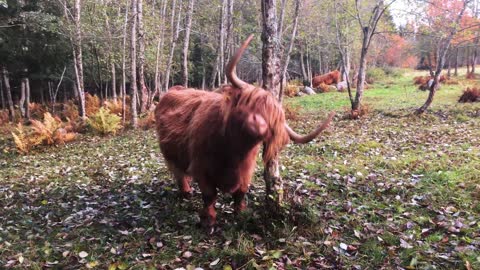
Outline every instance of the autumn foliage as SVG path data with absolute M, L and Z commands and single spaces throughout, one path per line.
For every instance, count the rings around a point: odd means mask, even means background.
M 24 127 L 21 122 L 17 126 L 15 132 L 12 132 L 13 139 L 17 148 L 20 153 L 28 153 L 32 147 L 39 145 L 57 145 L 69 142 L 75 139 L 76 135 L 75 133 L 69 132 L 64 128 L 64 123 L 57 117 L 53 117 L 50 113 L 45 112 L 43 121 L 31 120 L 31 127 Z
M 385 49 L 383 53 L 382 59 L 387 65 L 392 66 L 406 68 L 414 68 L 418 62 L 418 58 L 412 54 L 413 48 L 412 44 L 408 42 L 405 38 L 399 35 L 395 34 L 389 34 L 385 36 L 386 42 Z

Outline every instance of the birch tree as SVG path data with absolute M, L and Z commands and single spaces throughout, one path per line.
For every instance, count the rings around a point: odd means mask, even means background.
M 131 0 L 131 23 L 130 48 L 130 52 L 131 68 L 130 72 L 131 78 L 130 82 L 131 102 L 132 124 L 133 127 L 136 128 L 138 124 L 137 107 L 138 98 L 137 81 L 137 73 L 136 75 L 137 69 L 136 61 L 137 31 L 137 0 Z
M 359 64 L 358 69 L 358 76 L 356 88 L 356 93 L 355 98 L 351 104 L 352 112 L 360 110 L 361 103 L 363 96 L 366 75 L 367 63 L 367 57 L 373 36 L 375 35 L 378 23 L 384 14 L 386 10 L 395 0 L 391 0 L 387 3 L 383 0 L 378 0 L 374 3 L 372 11 L 367 10 L 366 13 L 370 15 L 366 21 L 362 16 L 365 12 L 360 9 L 366 9 L 362 5 L 361 0 L 355 0 L 356 19 L 361 29 L 362 37 L 362 44 L 360 54 Z
M 439 8 L 449 14 L 444 14 L 443 18 L 436 17 L 431 19 L 435 20 L 438 24 L 437 32 L 444 32 L 439 34 L 440 38 L 436 42 L 436 49 L 435 54 L 437 61 L 437 63 L 434 71 L 431 65 L 429 70 L 432 78 L 433 76 L 433 83 L 430 85 L 428 98 L 422 106 L 416 110 L 416 114 L 422 114 L 429 108 L 433 101 L 435 94 L 439 87 L 439 82 L 442 70 L 445 63 L 446 56 L 452 40 L 460 28 L 460 23 L 468 4 L 473 0 L 456 0 L 448 3 L 452 5 L 449 9 L 446 9 L 442 6 L 447 3 L 435 1 L 429 4 L 431 9 L 435 10 Z
M 140 112 L 145 112 L 147 108 L 148 98 L 148 91 L 145 82 L 145 38 L 143 18 L 143 0 L 137 0 L 137 10 L 138 32 L 138 43 L 139 47 L 138 58 L 138 70 L 140 91 Z M 132 34 L 133 36 L 133 31 Z
M 188 58 L 189 50 L 190 34 L 192 23 L 193 12 L 194 6 L 194 0 L 189 0 L 186 15 L 186 19 L 185 32 L 183 48 L 183 58 L 182 67 L 183 75 L 182 73 L 183 81 L 183 85 L 188 88 Z
M 280 87 L 280 75 L 281 71 L 279 66 L 280 62 L 279 54 L 280 50 L 278 42 L 277 43 L 278 34 L 277 30 L 278 24 L 276 13 L 277 7 L 276 0 L 265 0 L 261 2 L 262 22 L 262 74 L 263 88 L 271 92 L 275 97 L 279 97 Z M 280 173 L 278 156 L 273 159 L 266 162 L 264 173 L 264 178 L 266 185 L 267 200 L 272 199 L 277 204 L 281 203 L 283 199 L 283 182 Z

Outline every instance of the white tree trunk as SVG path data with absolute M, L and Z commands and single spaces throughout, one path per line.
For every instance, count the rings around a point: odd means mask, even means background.
M 183 48 L 183 60 L 182 64 L 183 74 L 183 85 L 188 88 L 188 56 L 189 50 L 190 34 L 192 23 L 193 12 L 194 4 L 194 0 L 189 0 L 188 5 L 187 14 L 186 12 L 186 17 L 185 34 Z
M 263 27 L 262 32 L 262 40 L 263 44 L 262 51 L 262 72 L 263 88 L 269 91 L 271 91 L 274 96 L 278 97 L 280 90 L 280 73 L 279 44 L 275 41 L 278 37 L 277 28 L 278 24 L 276 14 L 276 0 L 265 0 L 261 2 Z M 276 156 L 273 160 L 267 161 L 264 172 L 264 179 L 266 183 L 266 193 L 268 202 L 272 197 L 274 203 L 279 204 L 283 201 L 283 182 L 280 174 L 278 158 Z
M 171 36 L 170 51 L 165 74 L 165 89 L 168 90 L 169 86 L 170 75 L 173 58 L 177 40 L 179 35 L 180 28 L 181 12 L 181 4 L 178 5 L 178 11 L 177 20 L 175 24 L 174 22 L 175 20 L 175 12 L 176 0 L 172 0 L 172 6 L 171 27 L 172 27 L 171 32 Z M 174 23 L 175 27 L 174 29 Z
M 132 17 L 131 26 L 130 47 L 131 69 L 130 71 L 131 75 L 130 85 L 131 91 L 131 102 L 132 124 L 133 128 L 136 128 L 138 126 L 137 105 L 138 94 L 137 85 L 137 78 L 136 73 L 137 69 L 136 64 L 136 44 L 137 34 L 136 30 L 137 18 L 137 4 L 136 0 L 131 0 L 131 9 Z

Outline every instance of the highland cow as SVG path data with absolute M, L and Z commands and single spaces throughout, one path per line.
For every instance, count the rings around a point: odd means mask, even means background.
M 317 88 L 322 84 L 330 85 L 335 84 L 335 85 L 339 83 L 341 78 L 341 74 L 338 70 L 334 70 L 334 71 L 321 75 L 320 75 L 313 77 L 312 82 L 313 87 L 316 88 Z
M 190 186 L 192 178 L 198 183 L 205 206 L 200 212 L 201 224 L 207 227 L 213 226 L 216 221 L 215 203 L 217 198 L 217 189 L 233 195 L 235 212 L 241 212 L 245 207 L 244 197 L 247 191 L 255 168 L 257 155 L 262 144 L 264 144 L 263 157 L 264 163 L 275 158 L 290 139 L 298 143 L 305 143 L 312 140 L 330 124 L 334 114 L 330 114 L 328 119 L 314 131 L 305 136 L 298 135 L 286 124 L 284 112 L 281 105 L 271 93 L 261 88 L 255 87 L 240 80 L 234 71 L 241 56 L 253 37 L 252 34 L 233 56 L 226 69 L 227 78 L 232 85 L 223 85 L 220 92 L 209 92 L 187 88 L 180 91 L 169 91 L 161 97 L 155 111 L 155 117 L 160 148 L 169 169 L 173 173 L 182 194 L 188 195 L 192 192 Z

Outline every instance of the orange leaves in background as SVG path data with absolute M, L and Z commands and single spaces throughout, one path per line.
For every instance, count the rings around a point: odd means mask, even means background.
M 386 46 L 383 57 L 385 62 L 390 66 L 402 67 L 407 68 L 413 68 L 417 65 L 418 61 L 417 57 L 413 54 L 412 49 L 412 45 L 406 40 L 402 36 L 395 34 L 387 34 L 386 37 L 388 46 Z
M 433 31 L 441 33 L 444 32 L 449 32 L 451 28 L 455 26 L 454 23 L 463 7 L 464 0 L 431 0 L 426 11 L 429 31 Z M 475 38 L 475 33 L 480 30 L 479 24 L 479 20 L 475 18 L 469 9 L 467 9 L 460 21 L 459 29 L 463 29 L 457 33 L 452 41 L 452 45 L 459 45 L 459 44 L 471 41 Z

